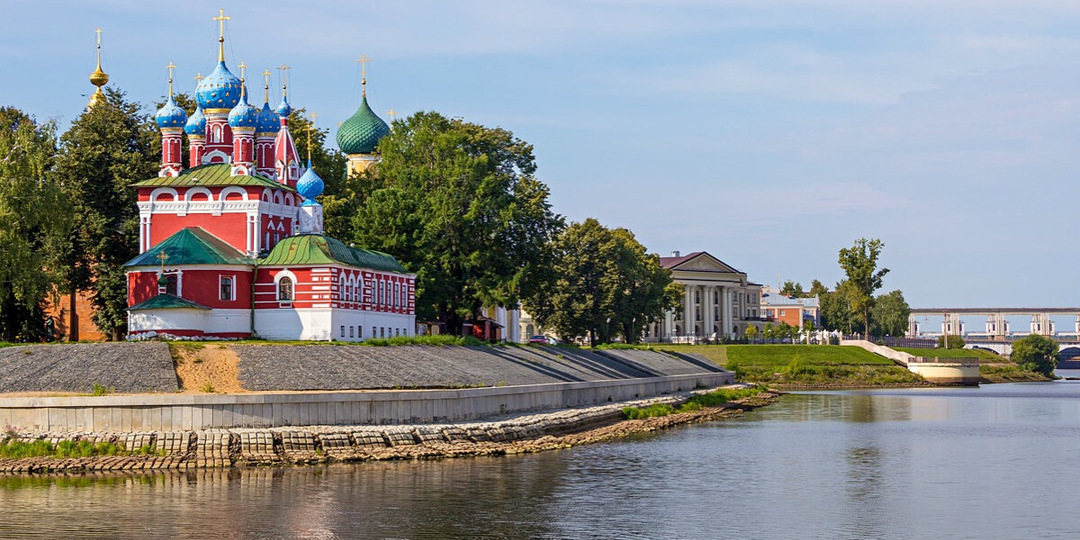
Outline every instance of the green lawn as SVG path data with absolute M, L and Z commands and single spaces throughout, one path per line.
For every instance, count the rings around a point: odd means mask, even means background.
M 895 350 L 905 352 L 919 357 L 958 358 L 977 358 L 985 362 L 992 362 L 999 363 L 1008 362 L 1008 360 L 990 351 L 978 349 L 953 349 L 931 348 L 914 348 L 894 347 Z
M 857 347 L 814 345 L 674 345 L 662 344 L 655 348 L 701 355 L 735 372 L 739 380 L 756 382 L 779 387 L 867 387 L 908 386 L 926 384 L 923 379 L 891 361 Z

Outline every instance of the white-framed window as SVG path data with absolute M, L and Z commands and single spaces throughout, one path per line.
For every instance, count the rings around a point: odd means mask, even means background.
M 219 299 L 222 301 L 235 301 L 235 276 L 219 276 Z
M 343 273 L 339 277 L 338 296 L 341 302 L 349 302 L 350 300 L 346 277 Z
M 346 326 L 342 325 L 340 327 L 340 337 L 343 338 L 345 337 L 345 327 Z
M 353 326 L 349 326 L 349 338 L 353 338 L 354 336 L 354 328 Z
M 277 273 L 275 277 L 276 296 L 279 302 L 290 302 L 294 300 L 295 296 L 295 292 L 296 276 L 286 269 Z

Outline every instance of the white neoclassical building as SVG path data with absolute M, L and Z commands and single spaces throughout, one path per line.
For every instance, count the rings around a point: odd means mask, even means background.
M 661 266 L 671 270 L 674 281 L 683 285 L 685 293 L 681 309 L 667 312 L 661 321 L 649 326 L 645 339 L 652 342 L 695 342 L 710 339 L 733 338 L 742 336 L 747 326 L 753 324 L 760 326 L 761 317 L 760 296 L 761 285 L 747 281 L 747 275 L 706 252 L 701 251 L 682 255 L 675 251 L 671 257 L 660 257 Z

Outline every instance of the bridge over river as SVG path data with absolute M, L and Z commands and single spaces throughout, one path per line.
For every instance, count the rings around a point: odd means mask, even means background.
M 1021 307 L 1017 308 L 912 308 L 909 316 L 907 337 L 935 339 L 943 335 L 960 335 L 967 344 L 994 350 L 1000 354 L 1011 354 L 1011 341 L 1033 334 L 1047 336 L 1059 343 L 1063 360 L 1080 356 L 1080 307 L 1068 308 Z M 986 321 L 983 328 L 972 328 L 967 325 L 972 319 Z M 1072 328 L 1063 328 L 1058 325 L 1063 318 L 1071 319 Z M 939 328 L 932 328 L 929 322 L 931 318 L 940 323 Z M 1021 319 L 1021 323 L 1016 325 L 1016 319 Z

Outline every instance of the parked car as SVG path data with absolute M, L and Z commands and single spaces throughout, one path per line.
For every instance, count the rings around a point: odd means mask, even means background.
M 533 344 L 549 344 L 550 342 L 548 337 L 543 335 L 535 335 L 528 338 L 528 343 Z

